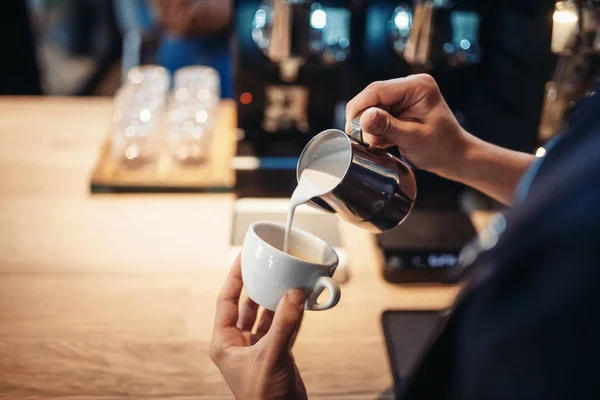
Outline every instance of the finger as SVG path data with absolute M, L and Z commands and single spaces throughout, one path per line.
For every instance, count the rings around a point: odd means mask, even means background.
M 170 4 L 170 0 L 158 0 L 158 10 L 160 14 L 161 17 L 165 18 L 168 12 L 169 12 Z
M 290 349 L 293 348 L 294 345 L 299 332 L 302 324 L 302 318 L 299 323 L 297 325 L 294 331 L 294 333 L 290 341 Z
M 269 330 L 263 339 L 264 343 L 273 351 L 278 355 L 289 351 L 296 331 L 302 319 L 304 308 L 304 303 L 306 299 L 304 292 L 299 289 L 294 289 L 286 294 L 279 303 L 275 313 L 273 321 Z
M 392 106 L 406 109 L 420 101 L 428 92 L 435 83 L 430 76 L 421 74 L 372 83 L 350 101 L 346 107 L 346 120 L 353 120 L 360 112 L 370 107 L 374 107 L 378 105 L 388 107 Z
M 195 7 L 190 6 L 181 9 L 180 12 L 179 18 L 181 29 L 184 33 L 184 34 L 188 34 L 193 27 L 195 17 L 194 10 Z M 200 4 L 200 2 L 197 3 Z
M 163 19 L 166 25 L 171 32 L 178 35 L 181 34 L 181 25 L 182 19 L 185 14 L 185 10 L 188 6 L 186 4 L 188 0 L 163 0 L 163 4 L 162 9 L 164 15 Z
M 375 107 L 379 105 L 386 106 L 391 106 L 396 104 L 403 99 L 401 95 L 399 98 L 390 98 L 390 92 L 398 93 L 401 91 L 395 88 L 399 87 L 406 89 L 405 78 L 399 78 L 385 81 L 374 82 L 369 85 L 362 91 L 347 103 L 346 110 L 346 120 L 350 121 L 366 109 L 371 107 Z M 383 101 L 387 99 L 387 103 Z
M 178 12 L 176 13 L 181 13 L 181 10 L 185 10 L 185 9 L 189 8 L 189 4 L 188 0 L 168 0 L 171 5 L 172 10 Z
M 256 303 L 246 295 L 244 299 L 241 303 L 240 308 L 238 320 L 236 325 L 240 330 L 251 331 L 256 320 L 259 305 Z
M 396 144 L 388 139 L 384 137 L 372 135 L 365 131 L 363 131 L 362 136 L 363 141 L 371 146 L 381 148 L 387 148 Z M 352 127 L 350 121 L 346 121 L 345 131 L 348 135 L 352 135 Z
M 262 338 L 266 335 L 270 328 L 274 317 L 274 312 L 266 309 L 263 309 L 258 323 L 256 329 L 256 333 L 255 333 L 258 338 Z
M 243 285 L 241 271 L 241 252 L 236 258 L 227 277 L 217 301 L 217 307 L 215 321 L 215 329 L 227 327 L 233 327 L 236 325 L 238 318 L 238 305 Z
M 176 16 L 177 10 L 180 6 L 179 5 L 180 0 L 161 0 L 161 9 L 163 13 L 165 21 L 169 23 L 170 27 L 175 22 L 174 17 Z
M 210 13 L 210 6 L 207 10 L 207 6 L 200 1 L 196 1 L 191 5 L 189 13 L 190 18 L 188 22 L 190 29 L 190 34 L 196 34 L 200 31 L 202 26 L 210 26 L 216 22 L 210 19 L 214 16 Z
M 371 139 L 375 142 L 378 142 L 372 137 L 379 137 L 385 140 L 393 142 L 397 144 L 402 144 L 402 135 L 410 135 L 419 134 L 423 126 L 416 122 L 399 120 L 388 113 L 388 112 L 378 108 L 368 108 L 363 114 L 360 120 L 360 124 L 365 134 L 371 135 Z

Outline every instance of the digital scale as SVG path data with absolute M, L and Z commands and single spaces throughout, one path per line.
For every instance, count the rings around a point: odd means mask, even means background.
M 405 221 L 397 227 L 387 232 L 377 235 L 377 241 L 384 255 L 383 278 L 392 283 L 456 283 L 455 278 L 458 275 L 449 273 L 454 268 L 458 266 L 460 252 L 465 245 L 476 236 L 476 231 L 466 213 L 458 207 L 432 207 L 422 203 L 417 200 L 417 204 Z

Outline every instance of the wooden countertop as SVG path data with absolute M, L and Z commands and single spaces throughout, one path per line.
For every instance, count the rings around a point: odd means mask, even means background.
M 110 99 L 30 98 L 0 97 L 0 398 L 84 399 L 147 398 L 201 399 L 232 398 L 228 388 L 206 353 L 211 335 L 215 300 L 232 258 L 228 243 L 233 195 L 89 195 L 87 182 L 101 146 L 110 116 Z M 342 300 L 335 309 L 325 312 L 307 312 L 295 349 L 298 364 L 312 399 L 376 399 L 392 385 L 380 323 L 380 315 L 384 309 L 448 307 L 458 291 L 453 287 L 401 287 L 389 285 L 380 278 L 377 255 L 370 236 L 355 229 L 344 229 L 344 243 L 348 244 L 352 278 L 342 288 Z

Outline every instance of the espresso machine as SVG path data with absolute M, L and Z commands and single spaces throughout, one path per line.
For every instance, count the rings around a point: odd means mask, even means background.
M 344 127 L 344 101 L 360 89 L 360 82 L 352 72 L 352 49 L 362 32 L 356 2 L 344 0 L 299 1 L 283 0 L 244 0 L 237 2 L 235 9 L 236 36 L 235 51 L 235 78 L 238 125 L 240 136 L 235 164 L 237 181 L 236 194 L 240 197 L 289 197 L 296 183 L 295 172 L 298 157 L 308 141 L 320 131 L 334 127 Z

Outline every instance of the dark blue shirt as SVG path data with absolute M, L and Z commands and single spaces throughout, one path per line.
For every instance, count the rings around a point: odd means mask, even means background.
M 427 352 L 408 386 L 406 399 L 461 399 L 465 400 L 524 399 L 595 399 L 599 397 L 600 325 L 597 320 L 600 298 L 600 96 L 591 93 L 600 90 L 598 85 L 579 105 L 573 114 L 569 129 L 524 178 L 519 201 L 505 216 L 505 227 L 495 246 L 480 255 L 474 262 L 471 279 L 439 334 L 437 340 Z
M 233 98 L 233 66 L 230 53 L 229 38 L 227 34 L 217 35 L 212 37 L 192 38 L 183 38 L 170 35 L 167 34 L 161 38 L 161 42 L 158 49 L 157 58 L 158 63 L 174 73 L 179 68 L 192 65 L 210 66 L 219 72 L 221 83 L 221 95 L 225 98 Z

